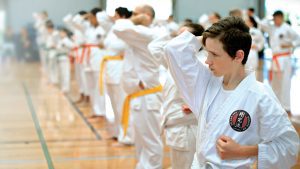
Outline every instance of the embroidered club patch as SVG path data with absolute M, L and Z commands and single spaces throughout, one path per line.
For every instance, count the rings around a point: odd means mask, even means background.
M 248 129 L 251 123 L 251 118 L 249 114 L 247 112 L 243 110 L 237 110 L 235 111 L 231 114 L 229 122 L 231 127 L 236 131 L 241 132 L 242 132 Z

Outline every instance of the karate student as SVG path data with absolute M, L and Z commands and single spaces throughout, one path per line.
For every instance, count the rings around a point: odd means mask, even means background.
M 256 71 L 258 66 L 258 52 L 262 50 L 264 46 L 264 37 L 262 33 L 258 28 L 257 30 L 257 23 L 253 17 L 249 16 L 250 17 L 246 17 L 246 21 L 245 21 L 247 25 L 250 29 L 249 31 L 252 39 L 252 43 L 248 58 L 246 65 L 246 68 L 249 69 Z
M 100 49 L 103 43 L 105 32 L 98 21 L 96 17 L 97 13 L 101 12 L 101 9 L 95 8 L 90 11 L 88 18 L 91 26 L 88 27 L 85 31 L 86 40 L 83 46 L 82 58 L 83 70 L 86 78 L 88 95 L 91 97 L 91 105 L 93 110 L 93 114 L 89 118 L 101 118 L 106 115 L 105 102 L 105 97 L 103 94 L 101 97 L 99 90 L 99 77 L 100 65 L 103 55 Z
M 46 27 L 46 23 L 49 19 L 48 18 L 48 13 L 45 11 L 43 11 L 39 13 L 34 13 L 33 16 L 35 20 L 35 22 L 34 26 L 37 31 L 37 36 L 36 41 L 39 48 L 39 55 L 41 63 L 41 67 L 42 73 L 45 73 L 46 75 L 47 69 L 47 55 L 46 48 L 45 43 L 46 45 L 47 32 Z
M 49 20 L 49 21 L 46 22 L 47 37 L 46 38 L 46 48 L 47 54 L 46 52 L 47 59 L 46 61 L 47 65 L 47 71 L 48 79 L 51 84 L 58 84 L 58 67 L 56 46 L 59 40 L 59 33 L 54 27 L 54 26 L 53 22 Z
M 87 12 L 83 11 L 79 11 L 78 13 L 73 16 L 71 15 L 67 15 L 63 20 L 67 27 L 71 30 L 73 34 L 72 39 L 76 45 L 72 50 L 71 52 L 73 57 L 74 57 L 75 63 L 74 61 L 75 69 L 75 77 L 79 88 L 80 98 L 76 101 L 74 102 L 79 103 L 85 103 L 89 102 L 89 96 L 85 86 L 86 86 L 86 80 L 85 75 L 83 70 L 83 66 L 80 62 L 80 60 L 83 50 L 82 46 L 83 46 L 85 39 L 84 34 L 85 28 L 87 28 L 89 24 L 89 21 L 87 21 Z
M 197 120 L 194 115 L 190 112 L 184 112 L 182 108 L 185 104 L 168 70 L 165 84 L 164 84 L 162 93 L 163 97 L 163 112 L 162 129 L 165 130 L 166 138 L 166 143 L 171 149 L 171 165 L 172 169 L 190 169 L 196 149 L 196 138 Z M 171 35 L 165 35 L 154 40 L 148 45 L 148 49 L 158 62 L 157 64 L 162 64 L 167 70 L 168 68 L 164 50 L 164 46 L 171 40 Z M 178 35 L 186 30 L 190 32 L 196 36 L 201 36 L 204 30 L 203 26 L 196 24 L 186 24 L 177 31 Z
M 246 14 L 250 17 L 253 17 L 256 22 L 259 23 L 260 22 L 260 18 L 256 15 L 255 14 L 255 9 L 253 8 L 248 8 L 246 13 L 248 13 Z
M 123 57 L 125 50 L 128 46 L 122 40 L 117 37 L 113 31 L 116 28 L 113 25 L 109 32 L 104 41 L 104 47 L 107 52 L 105 59 L 101 62 L 105 62 L 103 69 L 106 71 L 100 73 L 104 74 L 104 77 L 101 77 L 102 83 L 100 86 L 102 85 L 102 94 L 104 94 L 104 82 L 105 84 L 107 93 L 110 98 L 114 114 L 114 121 L 111 128 L 112 128 L 110 133 L 113 138 L 117 138 L 118 142 L 128 145 L 132 145 L 134 140 L 133 135 L 133 130 L 130 123 L 130 128 L 125 137 L 123 131 L 121 124 L 122 111 L 123 105 L 126 95 L 125 91 L 121 85 L 121 79 L 123 64 Z M 115 14 L 113 18 L 116 23 L 121 20 L 130 18 L 132 13 L 127 8 L 121 7 L 115 8 Z
M 299 137 L 280 104 L 278 102 L 272 90 L 255 79 L 255 74 L 244 70 L 248 54 L 251 47 L 251 37 L 249 33 L 249 29 L 241 18 L 237 17 L 228 17 L 214 24 L 203 33 L 203 39 L 197 38 L 189 32 L 185 32 L 172 40 L 168 43 L 165 50 L 168 56 L 168 63 L 175 82 L 184 100 L 198 119 L 198 123 L 196 151 L 200 169 L 217 169 L 222 168 L 231 169 L 242 168 L 240 169 L 250 168 L 257 159 L 258 169 L 277 169 L 290 168 L 296 163 L 297 159 L 299 143 Z M 195 59 L 195 54 L 200 50 L 201 42 L 208 53 L 206 64 L 208 64 L 208 68 Z
M 135 141 L 137 160 L 136 168 L 139 169 L 149 168 L 154 169 L 158 169 L 162 168 L 163 150 L 163 145 L 160 136 L 160 119 L 161 97 L 160 92 L 162 88 L 159 81 L 159 67 L 147 48 L 147 46 L 156 36 L 160 34 L 159 32 L 155 32 L 150 26 L 154 18 L 155 13 L 152 7 L 148 5 L 142 5 L 135 8 L 131 20 L 122 20 L 117 24 L 116 22 L 114 33 L 128 45 L 128 49 L 125 53 L 124 59 L 122 79 L 122 83 L 126 92 L 128 95 L 125 101 L 127 106 L 123 106 L 130 109 L 130 117 L 124 110 L 122 119 L 126 118 L 133 117 L 133 125 L 135 136 Z
M 68 36 L 68 30 L 65 28 L 61 28 L 59 31 L 60 40 L 58 42 L 56 50 L 57 50 L 57 54 L 59 67 L 59 71 L 60 83 L 62 92 L 67 93 L 70 91 L 70 59 L 68 56 L 68 55 L 70 51 L 75 45 L 75 44 Z
M 272 65 L 270 75 L 271 84 L 280 102 L 285 110 L 290 114 L 290 99 L 291 77 L 292 66 L 291 63 L 291 57 L 293 50 L 293 48 L 300 45 L 300 37 L 289 25 L 284 22 L 284 17 L 282 11 L 274 11 L 273 18 L 274 24 L 267 20 L 263 20 L 260 25 L 261 29 L 269 34 L 270 40 L 270 48 L 271 46 L 273 56 L 272 61 Z

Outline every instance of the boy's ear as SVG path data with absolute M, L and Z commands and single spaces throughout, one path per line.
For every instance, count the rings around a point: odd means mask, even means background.
M 237 56 L 233 59 L 236 61 L 240 63 L 242 63 L 242 62 L 244 58 L 244 51 L 242 50 L 238 50 L 235 55 Z

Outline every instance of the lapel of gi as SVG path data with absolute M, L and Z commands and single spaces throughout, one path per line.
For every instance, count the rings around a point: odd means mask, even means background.
M 210 135 L 211 137 L 212 133 L 212 132 L 217 131 L 217 129 L 221 124 L 225 124 L 227 122 L 221 121 L 225 119 L 224 118 L 228 113 L 228 112 L 236 103 L 241 97 L 243 95 L 247 93 L 243 91 L 245 91 L 249 88 L 253 81 L 254 80 L 255 82 L 255 73 L 252 73 L 249 75 L 244 79 L 242 81 L 231 94 L 218 109 L 217 112 L 218 112 L 207 124 L 206 121 L 206 114 L 209 107 L 213 101 L 214 96 L 215 97 L 222 86 L 223 85 L 218 84 L 218 82 L 214 82 L 214 84 L 210 85 L 213 87 L 209 87 L 208 90 L 212 90 L 207 92 L 207 94 L 211 93 L 209 103 L 207 108 L 205 110 L 205 116 L 203 117 L 205 122 L 202 126 L 204 130 L 204 132 L 202 132 L 201 138 L 206 138 L 207 142 Z M 219 85 L 219 87 L 215 86 Z M 213 99 L 212 97 L 212 94 L 213 95 Z

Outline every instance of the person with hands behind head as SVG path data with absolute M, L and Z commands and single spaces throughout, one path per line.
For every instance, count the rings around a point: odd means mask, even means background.
M 203 37 L 197 38 L 189 32 L 185 32 L 170 41 L 167 45 L 165 49 L 168 56 L 168 64 L 175 82 L 185 102 L 194 114 L 198 120 L 197 138 L 196 145 L 196 154 L 198 162 L 198 166 L 202 169 L 215 169 L 224 168 L 228 169 L 245 168 L 249 168 L 257 162 L 257 168 L 262 169 L 277 169 L 290 168 L 296 163 L 297 159 L 299 144 L 299 138 L 287 115 L 270 88 L 261 83 L 256 80 L 254 72 L 247 72 L 245 66 L 251 45 L 251 36 L 249 33 L 249 28 L 241 18 L 237 17 L 227 17 L 214 24 L 203 33 Z M 209 66 L 206 67 L 198 61 L 195 55 L 203 45 L 208 54 L 205 63 Z
M 115 23 L 114 31 L 115 35 L 126 43 L 128 47 L 125 51 L 122 77 L 121 81 L 124 89 L 127 94 L 124 104 L 122 119 L 123 129 L 126 134 L 130 116 L 132 116 L 135 135 L 135 141 L 137 160 L 136 168 L 139 169 L 149 168 L 154 169 L 158 169 L 162 168 L 163 150 L 163 144 L 160 135 L 160 121 L 161 117 L 160 113 L 161 103 L 161 92 L 162 87 L 159 80 L 159 66 L 147 48 L 148 45 L 156 36 L 161 34 L 152 27 L 152 22 L 155 16 L 155 13 L 152 7 L 148 5 L 140 5 L 135 8 L 130 19 L 130 20 L 123 19 Z
M 162 130 L 165 134 L 166 145 L 170 147 L 171 165 L 172 169 L 190 169 L 191 167 L 196 149 L 196 140 L 197 120 L 194 115 L 188 107 L 184 102 L 171 76 L 167 63 L 167 58 L 165 53 L 164 48 L 168 42 L 172 39 L 172 35 L 167 31 L 166 34 L 162 35 L 158 38 L 153 40 L 148 46 L 149 51 L 151 52 L 152 56 L 157 62 L 157 64 L 163 66 L 167 70 L 165 74 L 166 80 L 163 86 L 162 94 L 163 106 L 161 126 Z M 189 23 L 191 24 L 186 24 L 180 27 L 176 34 L 178 35 L 185 31 L 189 31 L 196 36 L 200 36 L 204 32 L 204 28 L 200 24 Z M 205 54 L 201 51 L 199 51 L 199 58 Z
M 273 17 L 272 21 L 265 19 L 260 22 L 259 26 L 263 31 L 268 33 L 269 37 L 270 47 L 272 50 L 272 56 L 273 54 L 272 60 L 271 69 L 269 73 L 269 78 L 272 87 L 275 91 L 275 93 L 283 107 L 289 115 L 291 113 L 290 100 L 290 95 L 292 71 L 292 62 L 291 57 L 293 53 L 294 48 L 300 46 L 300 35 L 289 25 L 284 21 L 284 13 L 279 10 L 273 13 Z

